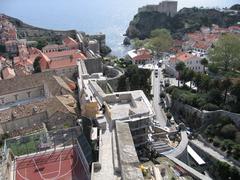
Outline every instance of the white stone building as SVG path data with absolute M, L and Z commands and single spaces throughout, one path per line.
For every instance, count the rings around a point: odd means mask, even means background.
M 188 68 L 196 72 L 202 72 L 204 71 L 204 67 L 201 63 L 201 59 L 203 58 L 197 56 L 190 53 L 184 52 L 177 54 L 173 57 L 172 57 L 166 62 L 165 66 L 166 72 L 176 77 L 178 77 L 178 73 L 175 68 L 177 63 L 182 62 L 184 62 L 187 68 Z

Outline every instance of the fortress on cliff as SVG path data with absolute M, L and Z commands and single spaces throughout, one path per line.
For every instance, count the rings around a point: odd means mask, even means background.
M 170 16 L 173 17 L 177 12 L 177 3 L 179 2 L 175 1 L 163 1 L 161 2 L 157 5 L 147 5 L 142 7 L 138 9 L 138 12 L 152 12 L 157 11 L 155 12 L 165 13 Z

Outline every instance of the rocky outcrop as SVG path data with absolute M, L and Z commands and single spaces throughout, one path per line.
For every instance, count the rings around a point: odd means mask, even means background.
M 165 28 L 170 30 L 172 34 L 175 38 L 180 38 L 187 32 L 192 32 L 198 30 L 202 26 L 210 26 L 215 23 L 221 27 L 227 27 L 235 24 L 239 21 L 240 17 L 240 12 L 234 15 L 226 13 L 213 9 L 200 9 L 195 7 L 193 8 L 184 8 L 179 11 L 174 17 L 167 16 L 166 14 L 157 12 L 140 12 L 136 15 L 135 15 L 133 19 L 130 23 L 128 28 L 125 34 L 130 38 L 134 38 L 139 37 L 137 38 L 143 39 L 149 36 L 151 31 L 157 28 Z

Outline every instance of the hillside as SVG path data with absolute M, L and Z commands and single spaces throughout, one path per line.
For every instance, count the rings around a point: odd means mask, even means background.
M 5 15 L 9 21 L 14 24 L 17 30 L 18 37 L 21 38 L 29 40 L 39 41 L 43 40 L 48 42 L 57 43 L 61 43 L 62 38 L 68 36 L 74 37 L 75 35 L 75 30 L 62 31 L 56 30 L 45 29 L 32 26 L 27 24 L 16 18 L 15 18 L 8 16 Z
M 234 15 L 229 14 L 218 11 L 214 9 L 200 9 L 195 7 L 193 8 L 184 8 L 179 11 L 174 17 L 170 17 L 165 14 L 157 12 L 141 12 L 134 16 L 133 20 L 131 21 L 127 30 L 126 35 L 130 38 L 134 38 L 139 37 L 137 38 L 143 39 L 149 36 L 151 31 L 157 28 L 165 28 L 170 30 L 172 34 L 175 38 L 179 38 L 183 36 L 187 32 L 192 32 L 199 29 L 202 26 L 210 26 L 215 23 L 221 27 L 227 27 L 236 24 L 240 19 L 240 11 L 238 14 Z

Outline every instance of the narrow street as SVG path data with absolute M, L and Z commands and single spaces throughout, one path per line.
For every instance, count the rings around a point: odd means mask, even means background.
M 157 68 L 158 72 L 159 73 L 155 74 L 155 70 L 152 71 L 152 89 L 153 97 L 152 104 L 156 114 L 156 120 L 159 124 L 161 127 L 165 127 L 167 123 L 167 120 L 163 110 L 160 104 L 159 105 L 160 99 L 160 95 L 161 91 L 160 86 L 160 81 L 164 81 L 163 79 L 162 68 Z

